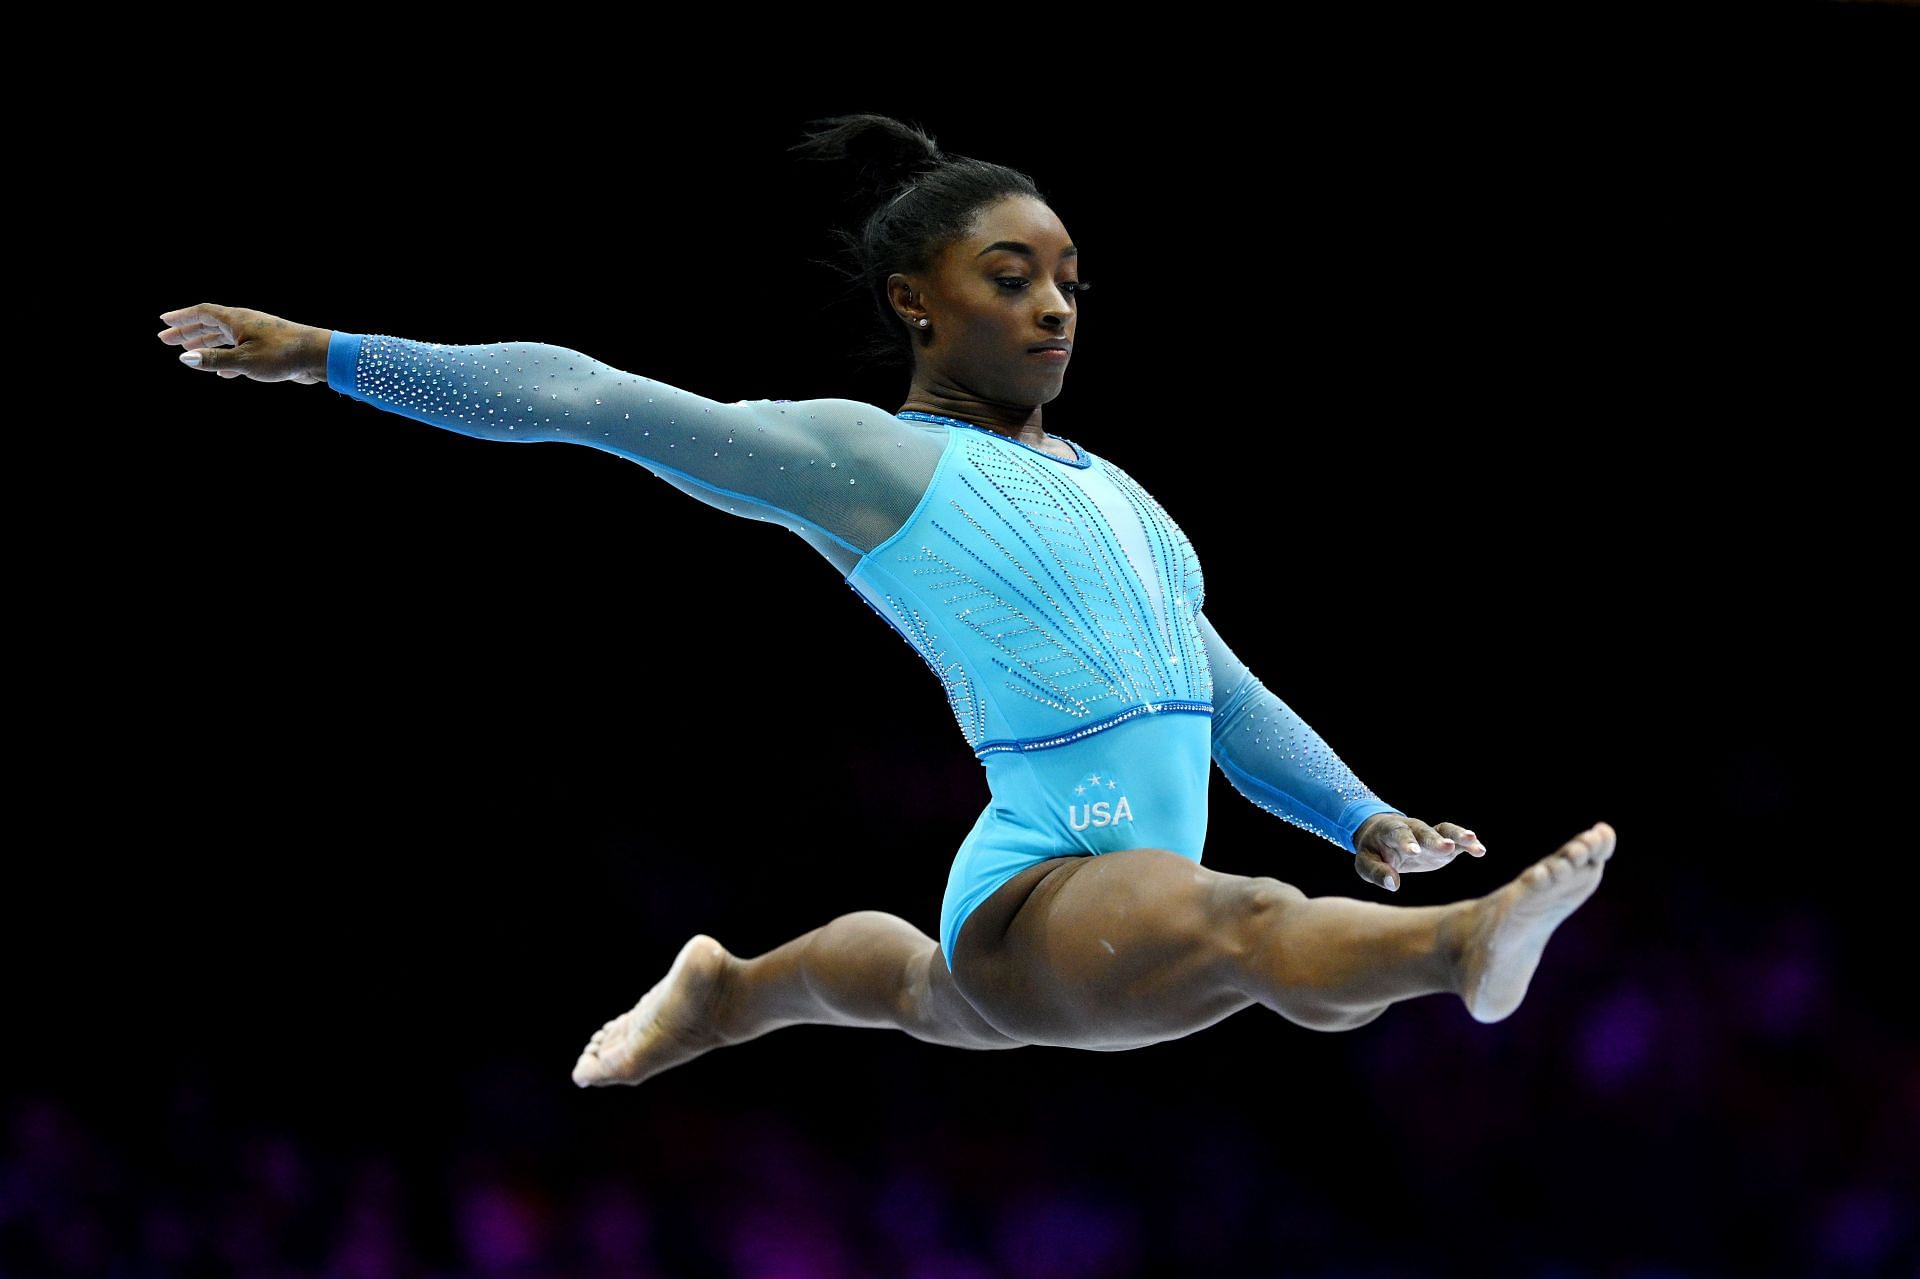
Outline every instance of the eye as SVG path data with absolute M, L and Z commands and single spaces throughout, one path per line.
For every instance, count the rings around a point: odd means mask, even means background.
M 1067 281 L 1060 284 L 1061 290 L 1070 296 L 1076 296 L 1086 292 L 1090 287 L 1089 282 L 1075 281 Z M 1027 287 L 1032 282 L 1022 277 L 999 277 L 997 283 L 1011 286 L 1016 290 Z

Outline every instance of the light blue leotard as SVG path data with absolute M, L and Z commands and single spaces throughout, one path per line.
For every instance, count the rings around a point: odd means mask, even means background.
M 523 341 L 455 346 L 335 331 L 329 348 L 328 385 L 359 401 L 465 435 L 498 440 L 584 443 L 628 458 L 710 506 L 786 526 L 834 564 L 849 585 L 903 636 L 936 674 L 967 743 L 984 765 L 990 798 L 951 865 L 938 938 L 950 964 L 965 920 L 996 889 L 1025 867 L 1054 857 L 1157 846 L 1200 861 L 1206 832 L 1209 758 L 1252 803 L 1348 849 L 1366 817 L 1396 810 L 1363 785 L 1318 736 L 1235 657 L 1201 613 L 1205 590 L 1200 564 L 1185 534 L 1158 503 L 1118 466 L 1058 436 L 1041 450 L 976 424 L 841 399 L 714 401 L 558 346 Z

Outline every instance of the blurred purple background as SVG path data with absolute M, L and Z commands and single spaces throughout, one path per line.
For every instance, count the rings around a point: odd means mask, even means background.
M 138 399 L 84 503 L 29 573 L 51 632 L 23 792 L 61 819 L 18 854 L 6 955 L 17 1034 L 0 1071 L 0 1275 L 695 1279 L 1107 1279 L 1471 1275 L 1580 1279 L 1920 1274 L 1920 1038 L 1906 973 L 1904 816 L 1859 722 L 1887 710 L 1876 501 L 1836 501 L 1834 455 L 1861 470 L 1875 351 L 1804 321 L 1867 299 L 1841 228 L 1745 196 L 1828 181 L 1846 166 L 1725 133 L 1706 182 L 1692 146 L 1719 116 L 1633 99 L 1543 61 L 1492 82 L 1363 77 L 1377 111 L 1311 112 L 1337 74 L 1267 94 L 1239 67 L 1222 99 L 1010 94 L 989 107 L 769 82 L 769 102 L 700 102 L 601 73 L 543 105 L 370 99 L 313 121 L 326 161 L 292 169 L 187 150 L 174 179 L 235 204 L 200 215 L 259 248 L 203 261 L 115 243 L 117 352 Z M 1090 294 L 1067 390 L 1045 419 L 1146 482 L 1195 541 L 1221 633 L 1381 795 L 1420 818 L 1473 826 L 1492 854 L 1410 879 L 1396 902 L 1430 904 L 1488 892 L 1597 819 L 1621 833 L 1605 883 L 1553 940 L 1520 1011 L 1492 1027 L 1431 996 L 1345 1035 L 1311 1033 L 1257 1007 L 1194 1037 L 1127 1053 L 937 1049 L 894 1032 L 797 1026 L 696 1060 L 633 1090 L 576 1091 L 567 1074 L 586 1035 L 649 988 L 693 931 L 754 956 L 851 909 L 888 909 L 933 932 L 949 861 L 987 794 L 926 668 L 796 538 L 701 506 L 610 454 L 470 441 L 309 387 L 222 381 L 176 368 L 149 314 L 209 299 L 327 327 L 445 342 L 548 341 L 719 399 L 847 396 L 896 407 L 906 379 L 847 358 L 863 314 L 820 268 L 831 195 L 781 153 L 806 118 L 863 108 L 915 117 L 950 149 L 1027 168 L 1081 244 Z M 1251 808 L 1215 773 L 1208 865 L 1373 900 L 1343 851 Z M 1776 236 L 1764 282 L 1746 252 L 1756 209 Z

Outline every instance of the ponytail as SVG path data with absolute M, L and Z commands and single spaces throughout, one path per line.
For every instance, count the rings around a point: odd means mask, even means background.
M 841 259 L 822 263 L 844 276 L 853 291 L 866 291 L 874 302 L 877 327 L 864 355 L 911 364 L 916 336 L 893 310 L 885 283 L 894 272 L 926 272 L 945 246 L 966 234 L 980 208 L 1015 194 L 1044 199 L 1029 176 L 1012 168 L 945 152 L 921 127 L 885 115 L 861 113 L 815 119 L 804 140 L 788 148 L 810 159 L 839 166 L 845 171 L 850 204 L 856 212 L 854 227 L 832 228 Z
M 811 122 L 818 127 L 791 148 L 817 160 L 844 163 L 851 172 L 855 198 L 869 206 L 893 198 L 917 175 L 940 164 L 945 158 L 934 139 L 917 126 L 883 115 L 864 113 L 829 117 Z

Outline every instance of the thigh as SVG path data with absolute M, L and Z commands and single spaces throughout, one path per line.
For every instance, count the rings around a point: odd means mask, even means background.
M 1182 1037 L 1253 1004 L 1240 988 L 1232 922 L 1256 881 L 1211 870 L 1190 858 L 1163 848 L 1136 849 L 1052 859 L 1029 868 L 1011 879 L 966 920 L 953 959 L 955 977 L 967 999 L 1000 1031 L 1029 1043 L 1099 1049 L 1131 1048 Z

